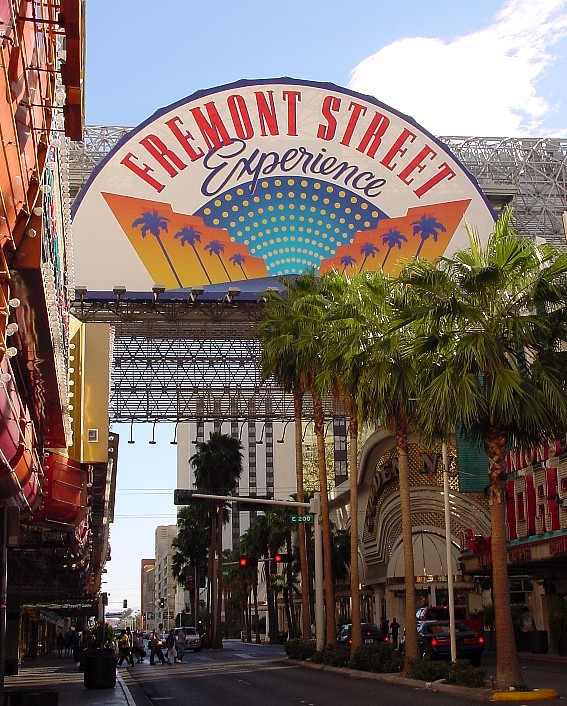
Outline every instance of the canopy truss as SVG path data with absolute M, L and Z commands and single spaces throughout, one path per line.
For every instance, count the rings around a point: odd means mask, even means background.
M 106 295 L 77 290 L 72 312 L 82 321 L 107 321 L 114 326 L 113 374 L 109 416 L 113 422 L 153 422 L 212 419 L 266 420 L 271 419 L 289 420 L 293 418 L 293 400 L 271 381 L 262 382 L 258 365 L 259 347 L 256 330 L 263 298 L 252 295 L 234 296 L 227 292 L 208 293 L 197 297 L 158 291 L 132 294 L 120 290 Z M 567 139 L 445 137 L 441 139 L 477 179 L 496 210 L 509 202 L 513 207 L 516 227 L 520 233 L 565 246 L 564 210 L 567 204 Z M 85 128 L 84 142 L 69 144 L 69 172 L 72 197 L 76 196 L 95 167 L 130 129 L 125 127 L 91 126 Z M 329 399 L 325 401 L 327 417 L 343 416 L 345 411 Z M 311 399 L 305 398 L 305 418 L 312 416 Z

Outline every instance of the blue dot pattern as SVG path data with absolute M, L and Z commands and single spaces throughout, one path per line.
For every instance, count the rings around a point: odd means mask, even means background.
M 248 184 L 241 184 L 212 199 L 195 213 L 210 227 L 227 229 L 233 242 L 246 245 L 251 256 L 263 258 L 270 276 L 302 273 L 313 268 L 317 271 L 322 260 L 334 256 L 338 246 L 350 244 L 356 232 L 375 228 L 380 219 L 387 218 L 386 214 L 360 195 L 331 183 L 305 177 L 275 177 L 260 179 L 252 195 Z

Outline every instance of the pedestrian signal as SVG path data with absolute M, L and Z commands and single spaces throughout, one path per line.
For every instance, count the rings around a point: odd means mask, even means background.
M 290 562 L 294 559 L 293 558 L 292 554 L 286 553 L 278 553 L 273 556 L 275 563 L 286 563 Z
M 257 567 L 258 563 L 258 559 L 254 557 L 243 556 L 239 558 L 239 567 L 244 568 L 253 567 Z

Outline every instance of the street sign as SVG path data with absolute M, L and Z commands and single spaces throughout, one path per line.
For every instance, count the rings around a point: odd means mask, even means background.
M 290 520 L 291 524 L 314 524 L 314 514 L 304 514 L 302 515 L 291 515 Z

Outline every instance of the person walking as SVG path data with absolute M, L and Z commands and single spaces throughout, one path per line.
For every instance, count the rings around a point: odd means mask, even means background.
M 167 654 L 167 664 L 175 664 L 177 657 L 175 630 L 171 628 L 166 638 Z
M 392 644 L 394 648 L 398 648 L 399 627 L 401 627 L 394 616 L 390 625 L 390 629 L 392 638 Z
M 150 664 L 155 666 L 155 659 L 156 655 L 163 665 L 166 663 L 163 653 L 162 648 L 164 646 L 163 623 L 160 623 L 157 629 L 154 629 L 152 635 L 150 653 Z
M 57 636 L 56 643 L 57 650 L 59 658 L 63 656 L 63 648 L 64 650 L 65 640 L 63 635 L 60 631 Z
M 177 662 L 182 663 L 184 654 L 186 653 L 186 633 L 184 628 L 181 628 L 177 636 L 176 644 L 177 652 Z
M 118 644 L 119 652 L 119 657 L 117 662 L 118 666 L 121 666 L 124 660 L 126 660 L 127 665 L 133 666 L 133 660 L 131 652 L 131 641 L 126 630 L 122 628 Z

